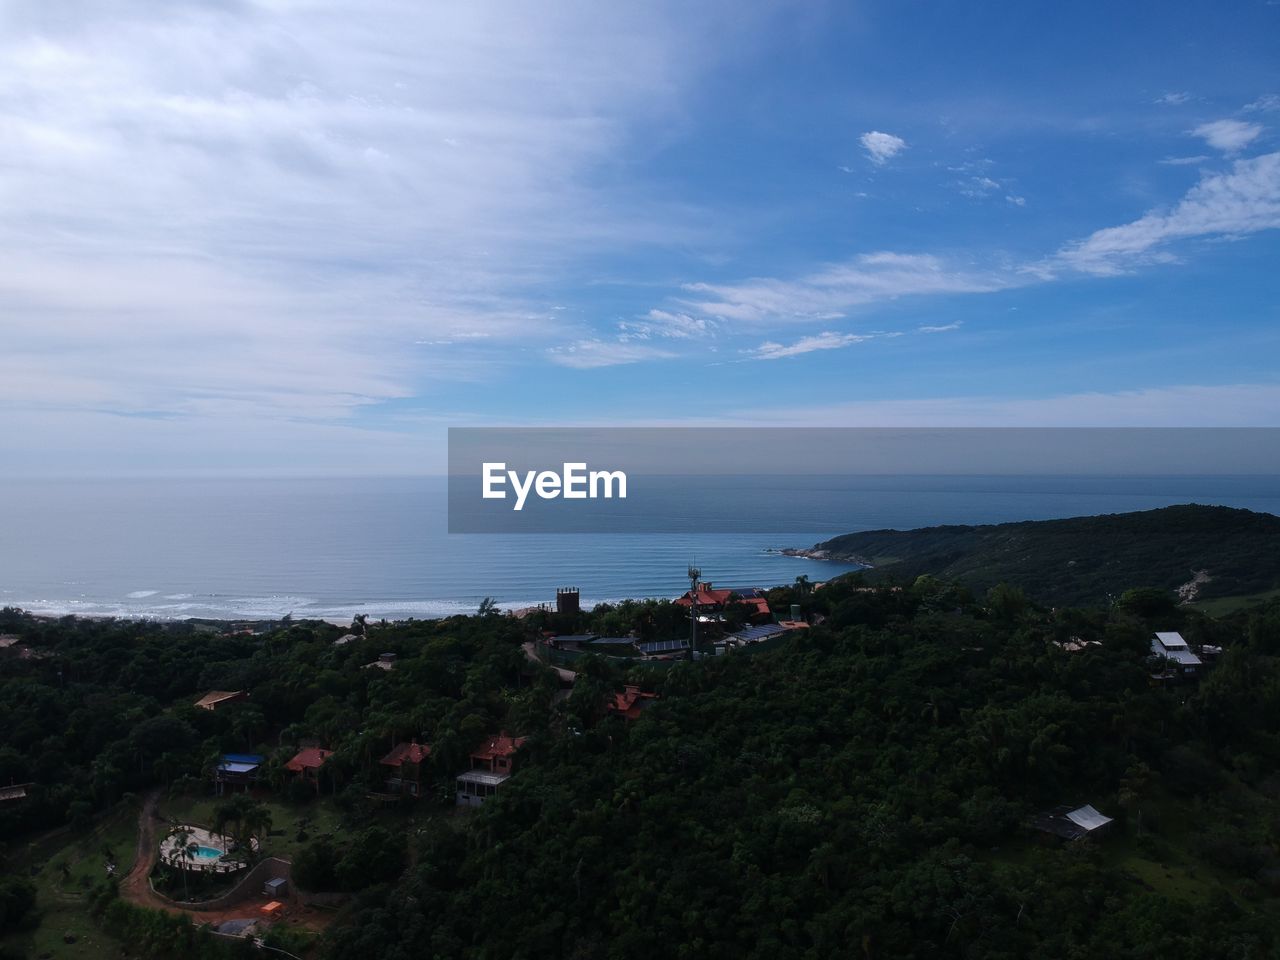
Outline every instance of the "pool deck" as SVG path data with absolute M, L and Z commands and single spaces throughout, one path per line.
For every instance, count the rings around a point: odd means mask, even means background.
M 189 825 L 184 828 L 189 831 L 188 844 L 193 843 L 204 849 L 195 856 L 188 858 L 183 857 L 179 850 L 178 836 L 176 831 L 171 831 L 160 843 L 160 860 L 177 868 L 201 872 L 226 873 L 238 872 L 246 865 L 240 860 L 224 860 L 228 845 L 226 839 L 213 834 L 202 828 Z M 220 852 L 215 856 L 205 855 L 205 850 L 215 850 Z

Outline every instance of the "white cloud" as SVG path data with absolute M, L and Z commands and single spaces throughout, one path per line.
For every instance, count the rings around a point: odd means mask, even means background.
M 749 352 L 753 359 L 764 360 L 773 360 L 787 358 L 822 350 L 838 349 L 870 339 L 869 335 L 843 334 L 828 331 L 816 335 L 804 337 L 790 344 L 786 345 L 768 340 Z
M 1005 200 L 1009 203 L 1015 206 L 1022 207 L 1026 206 L 1026 197 L 1015 195 L 1006 195 Z
M 1184 104 L 1192 98 L 1188 92 L 1168 92 L 1156 99 L 1153 103 L 1164 105 L 1179 105 Z
M 846 263 L 831 265 L 795 280 L 760 278 L 733 285 L 700 283 L 686 286 L 686 291 L 703 296 L 683 301 L 690 310 L 744 326 L 762 326 L 780 322 L 789 323 L 819 322 L 839 318 L 855 307 L 912 295 L 989 292 L 1010 284 L 1009 278 L 996 272 L 981 272 L 951 265 L 934 256 L 883 252 L 859 256 Z
M 1272 112 L 1280 110 L 1280 94 L 1271 93 L 1263 95 L 1243 108 L 1244 112 Z
M 872 162 L 878 165 L 883 165 L 907 147 L 906 142 L 898 136 L 878 131 L 870 131 L 863 134 L 860 138 L 860 143 L 867 153 Z
M 699 339 L 714 333 L 716 326 L 715 321 L 707 317 L 695 317 L 683 312 L 673 312 L 655 308 L 649 311 L 642 320 L 624 321 L 619 324 L 619 340 L 645 340 L 655 338 L 682 340 Z
M 1201 164 L 1211 159 L 1205 155 L 1196 155 L 1198 156 L 1180 157 L 1167 157 L 1158 161 L 1160 164 L 1176 166 L 1193 165 Z
M 962 321 L 955 321 L 950 323 L 942 325 L 926 325 L 918 327 L 917 331 L 921 333 L 935 333 L 951 331 L 958 329 L 962 326 Z
M 1250 234 L 1262 230 L 1280 228 L 1280 152 L 1234 162 L 1230 172 L 1205 177 L 1168 212 L 1153 211 L 1130 223 L 1097 231 L 1083 241 L 1063 249 L 1053 260 L 1043 266 L 1052 271 L 1054 263 L 1097 274 L 1113 274 L 1143 262 L 1168 259 L 1171 255 L 1162 247 L 1174 241 L 1191 238 Z
M 972 198 L 980 198 L 985 197 L 1000 189 L 1001 183 L 987 176 L 973 176 L 960 184 L 960 194 Z
M 550 348 L 545 352 L 551 361 L 562 366 L 583 370 L 628 364 L 655 359 L 669 359 L 677 355 L 667 350 L 636 343 L 595 339 L 584 339 L 562 346 Z
M 1224 119 L 1199 125 L 1191 133 L 1202 138 L 1212 147 L 1229 154 L 1238 152 L 1248 146 L 1262 131 L 1262 125 L 1231 119 Z
M 0 36 L 0 193 L 5 199 L 0 286 L 8 383 L 0 382 L 0 396 L 29 408 L 84 407 L 195 418 L 237 410 L 254 430 L 262 417 L 348 418 L 372 404 L 420 394 L 442 380 L 478 378 L 502 351 L 568 334 L 566 321 L 540 302 L 548 283 L 589 252 L 632 250 L 636 244 L 688 240 L 687 215 L 612 177 L 605 193 L 593 172 L 624 148 L 637 129 L 676 110 L 713 22 L 731 14 L 718 4 L 692 14 L 666 6 L 614 7 L 573 0 L 531 8 L 484 2 L 437 6 L 386 0 L 359 9 L 329 0 L 300 4 L 153 4 L 129 0 L 64 16 L 39 0 L 12 0 Z

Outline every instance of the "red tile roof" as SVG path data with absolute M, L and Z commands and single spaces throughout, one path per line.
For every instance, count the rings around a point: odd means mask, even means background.
M 727 602 L 733 591 L 729 589 L 707 589 L 700 587 L 697 592 L 697 602 L 699 606 L 713 606 L 722 605 Z M 686 592 L 683 596 L 674 602 L 679 605 L 691 606 L 690 592 Z
M 648 701 L 657 699 L 657 694 L 641 691 L 638 686 L 627 685 L 622 692 L 613 694 L 612 698 L 607 705 L 608 710 L 622 715 L 631 720 L 637 719 L 644 708 L 648 705 Z
M 431 753 L 431 746 L 413 742 L 397 744 L 393 750 L 379 762 L 384 765 L 398 767 L 406 762 L 416 764 L 422 763 Z
M 301 772 L 306 769 L 319 769 L 333 753 L 333 751 L 320 748 L 308 748 L 301 751 L 285 764 L 287 769 L 293 772 Z
M 491 737 L 471 754 L 471 757 L 477 760 L 491 760 L 502 757 L 510 757 L 527 741 L 526 737 L 511 738 L 504 732 Z

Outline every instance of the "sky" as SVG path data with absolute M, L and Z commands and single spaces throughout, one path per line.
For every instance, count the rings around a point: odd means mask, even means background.
M 0 426 L 11 474 L 424 473 L 441 470 L 448 426 L 602 425 L 867 426 L 1278 426 L 1280 409 L 1280 2 L 1046 5 L 1006 2 L 404 3 L 8 0 L 0 8 Z

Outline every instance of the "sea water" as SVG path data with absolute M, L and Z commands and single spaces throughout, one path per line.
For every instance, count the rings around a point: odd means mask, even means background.
M 848 531 L 955 523 L 992 523 L 1130 511 L 1188 502 L 1220 504 L 1280 514 L 1280 482 L 1274 477 L 808 477 L 803 498 L 795 497 L 796 477 L 719 480 L 713 508 L 721 518 L 750 517 L 753 533 L 571 534 L 448 535 L 444 478 L 0 480 L 0 604 L 41 612 L 154 617 L 275 618 L 287 615 L 345 620 L 360 612 L 375 618 L 431 617 L 473 612 L 486 596 L 509 608 L 553 602 L 557 586 L 579 586 L 584 604 L 629 597 L 675 597 L 687 588 L 686 568 L 695 562 L 714 585 L 740 587 L 792 583 L 799 574 L 817 582 L 851 567 L 780 555 L 779 548 L 802 547 Z

